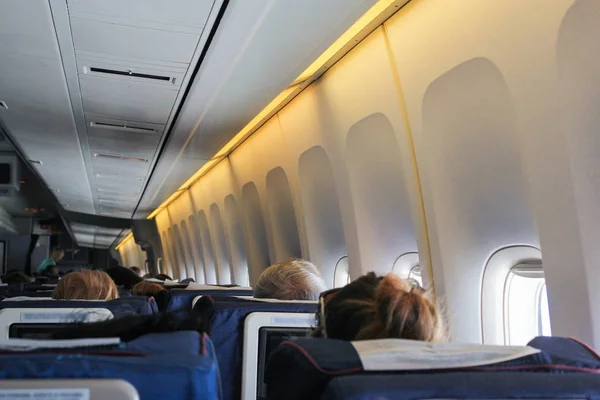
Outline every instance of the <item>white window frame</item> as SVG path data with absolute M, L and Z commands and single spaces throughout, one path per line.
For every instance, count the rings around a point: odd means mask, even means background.
M 544 279 L 544 273 L 541 260 L 537 259 L 538 260 L 530 260 L 516 265 L 509 269 L 504 286 L 503 301 L 504 305 L 503 309 L 504 331 L 505 344 L 510 346 L 510 332 L 511 328 L 510 323 L 510 311 L 508 305 L 509 304 L 508 297 L 510 294 L 511 280 L 516 276 L 531 278 Z M 536 300 L 534 304 L 534 313 L 537 317 L 538 332 L 541 332 L 541 311 L 539 306 L 541 299 L 541 289 L 544 285 L 545 281 L 541 281 L 536 288 L 534 297 Z
M 337 281 L 338 269 L 342 263 L 343 264 L 345 260 L 345 263 L 346 267 L 344 273 L 345 271 L 347 276 L 346 283 L 344 284 L 349 284 L 351 281 L 349 266 L 348 261 L 348 255 L 341 257 L 336 263 L 334 271 L 333 282 L 333 288 L 342 287 L 346 285 L 339 286 L 337 285 Z
M 487 344 L 506 345 L 508 338 L 506 331 L 506 309 L 505 294 L 507 289 L 508 279 L 511 269 L 517 266 L 530 264 L 533 262 L 541 264 L 541 250 L 535 247 L 523 245 L 502 248 L 493 253 L 489 258 L 484 269 L 481 296 L 482 343 Z
M 403 254 L 397 258 L 393 265 L 391 272 L 396 275 L 402 278 L 407 279 L 412 271 L 415 267 L 420 267 L 419 253 L 415 252 L 412 252 Z

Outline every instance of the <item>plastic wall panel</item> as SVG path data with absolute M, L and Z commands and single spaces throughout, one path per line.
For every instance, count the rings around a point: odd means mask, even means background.
M 564 193 L 556 193 L 558 187 L 569 181 L 562 166 L 564 162 L 553 102 L 556 97 L 551 84 L 555 79 L 551 70 L 557 25 L 569 2 L 530 1 L 523 3 L 464 0 L 450 4 L 416 0 L 411 3 L 385 23 L 394 61 L 397 68 L 411 128 L 423 191 L 433 261 L 436 293 L 447 305 L 452 338 L 459 341 L 481 342 L 480 304 L 482 271 L 489 256 L 500 247 L 516 244 L 538 246 L 544 235 L 554 236 L 558 226 L 543 225 L 551 209 L 541 203 L 565 201 Z M 560 185 L 553 189 L 545 184 L 539 184 L 541 176 Z M 548 243 L 561 243 L 556 237 Z M 551 171 L 557 174 L 551 178 L 547 174 Z M 544 268 L 548 264 L 544 252 Z M 468 30 L 456 28 L 468 26 Z
M 187 279 L 187 270 L 188 266 L 184 247 L 179 228 L 176 224 L 173 227 L 173 237 L 175 252 L 178 262 L 177 269 L 178 267 L 178 276 L 176 279 Z
M 207 217 L 205 211 L 200 211 L 198 214 L 198 220 L 199 234 L 202 245 L 204 260 L 205 279 L 207 284 L 213 284 L 218 283 L 216 269 L 211 233 L 209 227 Z
M 413 170 L 410 160 L 410 150 L 406 139 L 405 124 L 386 45 L 383 29 L 379 28 L 336 64 L 319 82 L 317 88 L 323 122 L 327 130 L 330 158 L 333 166 L 344 225 L 350 272 L 352 279 L 372 270 L 382 274 L 391 271 L 394 260 L 403 253 L 417 250 L 417 244 L 415 226 L 420 227 L 418 215 L 410 210 L 418 210 Z M 391 202 L 383 209 L 370 209 L 378 203 L 369 201 L 370 196 L 382 201 L 378 194 L 390 192 L 397 201 L 393 213 L 389 213 Z M 369 186 L 362 185 L 359 181 L 382 171 L 388 178 L 376 178 L 382 186 L 371 192 L 364 192 Z M 360 136 L 367 147 L 360 153 L 354 143 Z M 384 227 L 381 233 L 370 220 L 382 221 Z M 365 136 L 365 128 L 374 130 L 369 141 Z M 394 167 L 394 171 L 385 171 L 385 165 Z
M 140 246 L 136 244 L 134 240 L 130 239 L 124 245 L 119 248 L 119 252 L 122 261 L 122 265 L 128 267 L 136 266 L 145 271 L 145 263 L 147 259 L 147 254 Z
M 368 116 L 351 127 L 347 137 L 346 155 L 352 196 L 354 202 L 356 223 L 360 235 L 361 255 L 368 263 L 369 268 L 382 274 L 391 272 L 394 262 L 400 255 L 417 249 L 416 238 L 412 223 L 408 192 L 402 174 L 401 154 L 394 130 L 386 116 L 379 112 Z
M 282 168 L 279 167 L 272 170 L 266 176 L 267 202 L 273 233 L 273 242 L 275 249 L 275 254 L 276 260 L 284 260 L 291 257 L 298 258 L 302 258 L 302 253 L 293 198 L 287 176 Z
M 346 251 L 342 219 L 336 188 L 336 184 L 330 161 L 324 149 L 319 146 L 315 146 L 303 153 L 299 160 L 299 184 L 302 201 L 311 261 L 317 265 L 329 287 L 335 287 L 335 267 L 341 257 L 346 256 Z
M 220 284 L 228 284 L 232 283 L 231 274 L 230 257 L 230 253 L 228 244 L 219 207 L 214 203 L 210 208 L 210 215 L 211 225 L 213 232 L 213 238 L 215 258 L 218 282 Z
M 204 259 L 204 251 L 201 239 L 200 230 L 196 215 L 191 215 L 188 220 L 189 225 L 189 229 L 190 239 L 193 255 L 195 262 L 195 281 L 198 283 L 206 283 L 206 277 Z
M 439 237 L 440 265 L 444 266 L 443 277 L 448 310 L 460 326 L 465 326 L 466 320 L 482 325 L 472 317 L 481 314 L 479 302 L 482 293 L 476 288 L 465 290 L 463 282 L 471 277 L 481 280 L 483 268 L 490 254 L 500 247 L 522 243 L 532 244 L 538 240 L 532 212 L 527 199 L 525 179 L 521 162 L 517 124 L 511 98 L 504 78 L 496 66 L 488 59 L 476 58 L 455 67 L 432 82 L 426 91 L 423 101 L 423 150 L 426 162 L 429 166 L 428 183 L 431 188 L 431 199 L 435 224 L 433 232 Z
M 256 282 L 259 278 L 262 271 L 270 265 L 268 242 L 261 204 L 258 192 L 255 184 L 251 182 L 245 185 L 242 189 L 242 194 L 243 210 L 247 236 L 248 262 L 250 281 L 252 283 Z
M 163 250 L 164 257 L 162 265 L 162 267 L 159 271 L 159 273 L 167 274 L 170 276 L 172 276 L 171 262 L 170 257 L 170 253 L 167 244 L 168 243 L 166 231 L 163 231 L 160 236 L 161 236 L 161 242 Z
M 180 230 L 183 249 L 184 255 L 185 253 L 187 278 L 192 278 L 196 281 L 196 271 L 195 273 L 196 264 L 194 256 L 191 245 L 190 234 L 185 220 L 182 220 L 180 223 L 181 230 Z
M 179 258 L 180 255 L 176 246 L 172 227 L 170 227 L 167 232 L 167 239 L 170 255 L 171 265 L 171 269 L 172 275 L 169 275 L 174 279 L 179 279 L 180 275 L 180 270 L 181 266 Z
M 600 344 L 600 291 L 597 286 L 600 281 L 600 247 L 597 240 L 600 235 L 600 207 L 598 202 L 600 191 L 600 181 L 598 175 L 600 160 L 598 156 L 600 119 L 598 112 L 600 105 L 600 44 L 597 39 L 600 32 L 598 21 L 600 17 L 600 3 L 592 0 L 579 0 L 569 9 L 560 24 L 557 43 L 558 95 L 563 130 L 567 137 L 567 148 L 569 153 L 574 195 L 574 207 L 578 215 L 581 249 L 583 263 L 573 263 L 560 271 L 563 281 L 548 286 L 551 310 L 557 310 L 552 315 L 552 334 L 574 334 L 572 327 L 576 321 L 591 322 L 589 328 L 592 332 L 596 349 Z M 569 274 L 577 279 L 567 278 Z M 572 240 L 575 235 L 570 235 Z M 580 286 L 585 285 L 585 290 Z
M 243 286 L 249 286 L 248 273 L 248 265 L 246 249 L 244 238 L 244 232 L 239 210 L 234 195 L 229 195 L 224 200 L 224 217 L 229 246 L 231 253 L 231 262 L 233 283 Z
M 164 257 L 163 264 L 163 269 L 160 273 L 165 273 L 172 277 L 172 258 L 168 240 L 167 231 L 170 225 L 170 220 L 168 214 L 169 213 L 165 210 L 156 215 L 155 221 L 156 220 L 157 229 L 161 234 L 161 243 Z
M 341 214 L 342 206 L 338 203 L 338 213 L 333 212 L 327 215 L 320 215 L 319 221 L 315 219 L 315 211 L 310 209 L 315 201 L 321 208 L 321 201 L 325 202 L 324 208 L 329 208 L 329 201 L 332 188 L 323 188 L 324 192 L 320 193 L 309 192 L 310 196 L 317 196 L 312 200 L 306 197 L 304 180 L 314 178 L 306 178 L 306 172 L 302 171 L 300 160 L 306 152 L 314 148 L 322 148 L 328 159 L 329 169 L 317 172 L 320 176 L 314 179 L 325 179 L 329 176 L 335 183 L 334 193 L 338 191 L 338 186 L 344 187 L 344 183 L 347 179 L 343 152 L 339 150 L 333 135 L 332 120 L 329 116 L 324 94 L 319 88 L 319 84 L 313 84 L 303 91 L 290 105 L 279 112 L 278 117 L 288 152 L 288 158 L 295 162 L 289 166 L 288 175 L 297 182 L 298 187 L 294 196 L 301 201 L 296 207 L 301 240 L 305 243 L 303 247 L 303 256 L 315 264 L 330 286 L 336 263 L 339 258 L 346 255 L 346 251 L 335 244 L 330 236 L 331 232 L 325 233 L 322 229 L 326 226 L 334 230 L 341 227 L 340 222 L 336 222 L 336 216 Z M 345 211 L 347 226 L 352 227 L 353 221 L 352 209 L 348 207 Z M 341 234 L 341 243 L 345 242 L 343 228 Z M 329 236 L 327 243 L 321 241 L 325 236 Z M 321 167 L 327 168 L 324 162 Z M 313 168 L 306 164 L 305 168 Z M 350 234 L 355 231 L 349 229 Z M 361 275 L 359 270 L 356 276 Z

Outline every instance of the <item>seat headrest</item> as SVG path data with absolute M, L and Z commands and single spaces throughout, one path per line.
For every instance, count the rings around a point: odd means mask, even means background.
M 567 358 L 554 358 L 544 351 L 527 346 L 519 347 L 451 344 L 434 344 L 404 340 L 391 339 L 351 342 L 331 339 L 312 338 L 283 343 L 273 352 L 268 364 L 265 378 L 270 392 L 294 394 L 288 399 L 320 398 L 313 390 L 323 388 L 332 377 L 353 374 L 381 372 L 390 373 L 407 373 L 412 372 L 431 373 L 442 370 L 447 371 L 467 370 L 476 371 L 490 371 L 508 369 L 536 370 L 545 371 L 558 369 L 583 371 L 590 368 L 600 370 L 600 362 L 588 363 Z

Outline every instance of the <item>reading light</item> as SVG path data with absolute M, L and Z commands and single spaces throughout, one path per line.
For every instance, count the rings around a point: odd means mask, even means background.
M 42 165 L 43 165 L 43 162 L 38 160 L 30 160 L 32 159 L 28 160 L 31 164 Z
M 217 164 L 234 150 L 247 138 L 287 104 L 305 88 L 318 78 L 329 68 L 340 59 L 363 39 L 403 6 L 409 0 L 379 0 L 348 29 L 303 72 L 285 89 L 277 96 L 231 140 L 220 149 L 215 156 L 206 163 L 175 192 L 146 218 L 152 219 Z

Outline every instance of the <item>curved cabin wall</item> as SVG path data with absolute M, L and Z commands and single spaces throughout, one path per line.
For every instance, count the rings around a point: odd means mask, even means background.
M 433 283 L 437 299 L 446 305 L 452 339 L 481 343 L 481 294 L 483 270 L 489 257 L 500 248 L 517 245 L 542 247 L 553 334 L 574 336 L 600 347 L 600 293 L 594 286 L 599 279 L 600 181 L 590 175 L 598 169 L 598 88 L 600 65 L 599 32 L 600 8 L 598 0 L 454 1 L 413 0 L 366 38 L 188 190 L 155 217 L 169 263 L 177 271 L 178 256 L 167 233 L 177 222 L 217 204 L 224 216 L 228 246 L 219 245 L 218 257 L 228 253 L 233 280 L 242 279 L 246 253 L 251 284 L 265 267 L 290 255 L 300 255 L 315 262 L 331 287 L 337 262 L 346 255 L 351 279 L 369 271 L 389 273 L 400 255 L 418 252 L 424 283 Z M 214 235 L 221 227 L 205 224 L 203 236 Z M 236 208 L 240 223 L 228 222 Z M 268 180 L 270 171 L 277 171 L 279 178 Z M 224 207 L 226 197 L 233 205 Z

